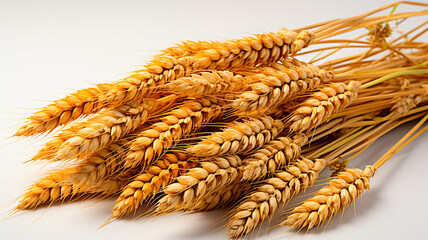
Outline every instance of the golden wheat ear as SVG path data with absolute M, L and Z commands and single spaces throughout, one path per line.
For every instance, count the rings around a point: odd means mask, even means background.
M 163 51 L 164 55 L 173 57 L 191 59 L 193 71 L 199 69 L 202 70 L 206 69 L 213 70 L 225 70 L 245 66 L 256 66 L 260 64 L 268 64 L 273 63 L 292 55 L 299 51 L 303 48 L 308 46 L 314 38 L 314 35 L 308 31 L 295 32 L 284 28 L 276 32 L 259 34 L 249 37 L 221 42 L 219 41 L 214 44 L 208 44 L 205 42 L 196 42 L 186 43 L 169 48 Z
M 344 171 L 339 173 L 336 179 L 329 181 L 327 186 L 319 190 L 315 195 L 315 196 L 307 200 L 301 205 L 292 210 L 293 214 L 286 218 L 280 225 L 287 225 L 294 228 L 301 229 L 305 227 L 310 229 L 317 225 L 320 225 L 340 212 L 345 210 L 352 202 L 361 196 L 364 191 L 370 188 L 369 180 L 375 174 L 376 170 L 373 166 L 367 166 L 364 171 L 360 169 L 347 169 Z
M 15 136 L 31 136 L 37 134 L 51 131 L 59 126 L 67 124 L 80 117 L 88 115 L 92 113 L 100 111 L 103 103 L 98 101 L 97 96 L 107 89 L 108 84 L 103 84 L 96 87 L 84 89 L 80 90 L 52 103 L 33 114 L 27 120 L 27 122 L 22 125 L 15 134 Z
M 315 181 L 318 177 L 318 173 L 322 171 L 326 165 L 326 159 L 310 160 L 301 156 L 297 161 L 293 162 L 282 170 L 276 173 L 274 177 L 266 179 L 263 183 L 259 184 L 254 191 L 249 193 L 245 199 L 235 208 L 232 216 L 229 220 L 228 227 L 229 236 L 233 239 L 239 238 L 251 232 L 265 220 L 272 216 L 281 203 L 285 203 L 300 192 L 304 192 L 308 187 L 313 185 Z
M 88 156 L 92 153 L 96 152 L 130 133 L 147 121 L 154 108 L 154 101 L 149 100 L 142 103 L 130 102 L 112 109 L 101 112 L 86 121 L 76 123 L 61 132 L 44 146 L 31 160 L 40 160 L 42 159 L 58 161 L 76 158 L 83 158 Z
M 318 87 L 323 83 L 333 80 L 333 73 L 321 70 L 317 67 L 291 58 L 287 58 L 280 63 L 274 63 L 270 66 L 260 67 L 251 71 L 255 73 L 245 75 L 246 78 L 251 80 L 249 86 L 251 90 L 243 92 L 237 99 L 233 101 L 232 105 L 236 112 L 233 114 L 240 115 L 251 115 L 255 116 L 263 114 L 267 110 L 284 103 L 294 98 Z
M 242 161 L 238 155 L 226 155 L 228 156 L 199 159 L 201 167 L 194 168 L 190 169 L 185 175 L 177 177 L 177 182 L 172 183 L 167 186 L 163 190 L 166 196 L 159 200 L 156 210 L 155 210 L 157 214 L 163 214 L 179 210 L 191 210 L 200 200 L 205 198 L 211 194 L 225 188 L 227 186 L 241 177 L 239 176 L 238 167 L 242 165 Z
M 184 59 L 179 62 L 174 58 L 164 56 L 145 65 L 146 69 L 136 71 L 129 76 L 113 83 L 105 83 L 99 84 L 94 87 L 80 90 L 52 103 L 30 116 L 27 120 L 18 130 L 14 136 L 30 136 L 41 133 L 49 132 L 59 126 L 65 125 L 83 116 L 98 112 L 105 108 L 113 108 L 132 101 L 137 101 L 154 93 L 158 87 L 168 81 L 174 80 L 178 78 L 187 76 L 191 73 L 184 67 L 190 64 Z
M 188 160 L 188 156 L 181 153 L 166 153 L 151 166 L 149 167 L 141 173 L 134 175 L 133 180 L 127 185 L 123 189 L 115 204 L 111 218 L 114 219 L 120 218 L 128 215 L 137 210 L 137 209 L 144 201 L 148 197 L 154 194 L 175 180 L 179 176 L 183 175 L 187 170 L 199 166 L 197 161 Z
M 290 130 L 294 132 L 301 132 L 311 130 L 330 119 L 333 114 L 339 112 L 356 99 L 360 83 L 352 80 L 348 85 L 341 83 L 333 83 L 326 87 L 316 92 L 308 99 L 303 102 L 292 114 L 290 120 Z
M 228 154 L 246 154 L 258 148 L 275 137 L 280 133 L 281 133 L 285 126 L 283 122 L 279 120 L 276 120 L 268 116 L 263 116 L 256 118 L 250 118 L 243 121 L 230 123 L 228 126 L 221 131 L 212 133 L 200 142 L 194 145 L 188 146 L 186 152 L 197 157 L 206 157 L 223 155 Z
M 99 182 L 93 183 L 90 185 L 79 183 L 75 183 L 68 181 L 69 176 L 75 172 L 76 168 L 70 168 L 64 169 L 51 173 L 45 177 L 37 181 L 21 196 L 17 205 L 15 208 L 18 210 L 27 210 L 34 209 L 40 206 L 57 202 L 62 202 L 73 197 L 77 197 L 86 194 L 95 194 L 98 196 L 114 196 L 127 182 L 113 179 L 104 180 Z
M 278 137 L 273 140 L 268 142 L 260 148 L 254 153 L 248 156 L 243 159 L 243 165 L 242 169 L 243 173 L 243 180 L 250 181 L 254 181 L 265 177 L 273 174 L 279 169 L 283 166 L 287 165 L 296 160 L 300 155 L 301 151 L 301 147 L 308 142 L 308 137 L 304 134 L 297 134 L 293 138 L 287 137 Z

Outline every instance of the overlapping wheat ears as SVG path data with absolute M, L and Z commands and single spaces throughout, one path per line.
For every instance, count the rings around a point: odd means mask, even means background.
M 428 14 L 428 4 L 400 1 L 358 16 L 328 21 L 294 30 L 282 29 L 277 32 L 257 34 L 246 38 L 224 41 L 187 41 L 163 50 L 141 69 L 116 82 L 99 84 L 94 87 L 80 90 L 52 103 L 30 116 L 14 136 L 33 136 L 59 130 L 30 161 L 37 162 L 65 162 L 63 169 L 57 169 L 31 186 L 20 198 L 13 212 L 32 209 L 44 205 L 72 200 L 84 200 L 90 197 L 117 197 L 111 217 L 106 223 L 133 213 L 143 204 L 150 204 L 151 208 L 146 215 L 155 216 L 181 211 L 200 212 L 229 205 L 233 205 L 226 228 L 231 238 L 239 238 L 254 231 L 261 223 L 270 221 L 275 211 L 292 198 L 312 186 L 322 170 L 331 169 L 332 181 L 301 205 L 287 212 L 281 224 L 302 230 L 321 225 L 347 207 L 369 187 L 369 181 L 383 163 L 427 128 L 417 131 L 428 117 L 428 43 L 419 40 L 428 30 L 426 21 L 406 32 L 398 32 L 400 25 L 405 19 Z M 362 169 L 347 169 L 347 163 L 371 145 L 376 139 L 398 126 L 416 119 L 422 120 L 376 163 Z M 355 48 L 360 51 L 356 54 L 335 59 L 336 52 L 346 48 Z M 400 3 L 421 7 L 421 11 L 398 13 Z M 357 31 L 365 28 L 365 33 L 352 39 L 341 38 L 342 34 Z M 300 55 L 315 54 L 309 63 L 297 60 Z M 303 50 L 311 44 L 312 49 Z

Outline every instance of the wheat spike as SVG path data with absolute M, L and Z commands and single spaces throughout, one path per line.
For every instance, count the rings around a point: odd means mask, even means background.
M 243 159 L 243 180 L 253 181 L 266 176 L 269 173 L 274 173 L 275 171 L 297 159 L 300 155 L 302 145 L 307 144 L 308 138 L 305 134 L 298 134 L 292 138 L 288 137 L 278 137 L 273 140 L 268 142 L 259 149 L 253 154 Z
M 331 180 L 326 187 L 324 187 L 317 192 L 314 197 L 307 200 L 301 205 L 297 207 L 293 210 L 293 214 L 286 218 L 280 225 L 287 225 L 291 227 L 301 229 L 305 227 L 309 229 L 324 222 L 346 208 L 363 193 L 363 191 L 370 188 L 369 180 L 375 174 L 376 170 L 373 166 L 367 166 L 363 172 L 361 169 L 347 169 L 339 173 L 336 179 Z
M 164 188 L 164 192 L 168 195 L 159 200 L 158 205 L 155 211 L 159 214 L 167 213 L 178 209 L 185 210 L 190 210 L 197 204 L 200 199 L 203 199 L 211 194 L 241 178 L 237 168 L 243 164 L 239 156 L 235 155 L 228 155 L 221 157 L 215 157 L 203 159 L 199 159 L 201 167 L 199 168 L 192 168 L 183 176 L 177 177 L 177 182 L 170 184 Z
M 293 42 L 294 47 L 292 52 L 289 54 L 293 55 L 304 48 L 305 48 L 312 42 L 314 38 L 314 34 L 312 32 L 305 30 L 303 30 L 297 34 L 296 38 Z
M 208 136 L 200 142 L 195 145 L 192 145 L 187 148 L 187 153 L 200 157 L 205 157 L 222 155 L 227 154 L 245 154 L 253 150 L 258 148 L 278 135 L 284 128 L 284 123 L 279 120 L 275 120 L 268 116 L 262 116 L 258 118 L 250 118 L 243 122 L 235 122 L 228 125 L 228 127 L 219 132 L 215 132 Z
M 39 180 L 35 183 L 20 197 L 18 205 L 15 208 L 19 210 L 33 209 L 41 205 L 59 201 L 63 201 L 67 198 L 71 198 L 77 195 L 88 194 L 95 194 L 105 196 L 111 196 L 117 193 L 127 182 L 111 179 L 105 180 L 88 185 L 79 183 L 73 183 L 67 182 L 68 177 L 75 172 L 76 168 L 72 167 L 54 172 Z
M 107 111 L 98 114 L 86 121 L 82 122 L 77 122 L 62 131 L 45 145 L 31 160 L 57 160 L 70 159 L 77 156 L 81 158 L 97 151 L 126 135 L 137 128 L 147 120 L 149 116 L 149 112 L 153 110 L 154 106 L 153 102 L 149 101 L 140 104 L 134 103 L 129 103 Z
M 330 87 L 325 87 L 315 93 L 308 99 L 303 102 L 292 114 L 290 120 L 290 130 L 296 132 L 301 132 L 310 130 L 329 120 L 332 115 L 338 112 L 347 106 L 356 99 L 358 90 L 360 83 L 356 81 L 350 81 L 348 85 L 341 83 L 333 83 L 328 86 Z
M 321 70 L 315 66 L 301 62 L 295 59 L 286 59 L 281 63 L 275 63 L 267 67 L 260 67 L 254 70 L 255 74 L 244 77 L 250 79 L 255 78 L 250 85 L 251 90 L 243 93 L 231 105 L 238 111 L 234 114 L 240 115 L 244 114 L 259 115 L 263 113 L 270 108 L 290 100 L 302 94 L 319 86 L 321 83 L 329 81 L 333 78 L 333 74 L 324 70 Z
M 230 238 L 239 238 L 247 234 L 255 229 L 260 224 L 274 213 L 280 204 L 288 201 L 294 196 L 300 192 L 304 192 L 308 187 L 313 185 L 315 181 L 318 177 L 318 173 L 322 171 L 326 165 L 326 161 L 323 159 L 312 160 L 302 157 L 300 159 L 292 163 L 282 171 L 275 173 L 275 177 L 269 178 L 262 184 L 257 187 L 255 191 L 247 195 L 244 201 L 239 204 L 235 209 L 233 215 L 230 219 L 228 225 L 228 230 Z
M 159 122 L 152 125 L 148 130 L 141 132 L 137 138 L 133 141 L 124 163 L 124 168 L 130 168 L 142 164 L 144 166 L 149 165 L 161 155 L 164 149 L 173 145 L 177 142 L 184 136 L 202 127 L 203 125 L 220 116 L 223 112 L 217 100 L 213 98 L 202 98 L 200 99 L 187 101 L 187 102 L 178 108 L 173 110 Z
M 83 115 L 88 115 L 101 109 L 100 102 L 94 101 L 97 97 L 108 84 L 100 84 L 96 87 L 90 88 L 80 90 L 52 103 L 38 111 L 29 117 L 24 125 L 19 128 L 15 135 L 16 136 L 30 136 L 39 133 L 41 133 L 52 130 L 58 126 L 64 125 L 78 118 Z
M 139 104 L 131 102 L 99 114 L 90 119 L 80 130 L 76 132 L 60 146 L 53 160 L 62 160 L 76 158 L 83 158 L 97 151 L 128 134 L 144 123 L 148 118 L 153 109 L 153 102 Z
M 183 175 L 188 169 L 197 167 L 198 162 L 189 160 L 185 154 L 179 153 L 168 153 L 159 158 L 156 162 L 141 173 L 136 175 L 130 183 L 124 187 L 122 192 L 116 201 L 116 203 L 113 209 L 112 218 L 119 218 L 127 215 L 135 211 L 143 202 L 148 196 L 157 192 L 161 189 L 176 179 L 179 175 Z
M 270 33 L 258 34 L 254 36 L 240 39 L 221 42 L 186 42 L 164 50 L 163 54 L 174 57 L 188 57 L 193 59 L 193 69 L 208 69 L 223 70 L 243 66 L 255 66 L 259 64 L 267 64 L 278 61 L 281 59 L 288 57 L 288 55 L 293 54 L 310 44 L 314 37 L 312 33 L 305 31 L 298 33 L 284 28 L 275 33 Z

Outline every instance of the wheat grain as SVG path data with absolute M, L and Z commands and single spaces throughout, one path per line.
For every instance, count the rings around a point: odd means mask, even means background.
M 295 54 L 302 49 L 306 47 L 312 42 L 314 38 L 314 34 L 312 32 L 305 30 L 303 30 L 298 33 L 295 40 L 293 42 L 294 47 L 290 54 L 293 55 Z
M 124 162 L 124 168 L 130 168 L 142 164 L 144 166 L 149 165 L 160 156 L 165 148 L 168 148 L 177 142 L 184 136 L 202 127 L 203 125 L 220 116 L 223 112 L 220 106 L 220 102 L 213 98 L 202 98 L 200 99 L 187 101 L 187 102 L 178 108 L 173 110 L 159 122 L 152 125 L 149 130 L 143 131 L 133 142 Z
M 165 88 L 170 91 L 177 95 L 182 96 L 197 97 L 211 95 L 216 94 L 227 91 L 235 91 L 237 90 L 242 91 L 248 81 L 242 76 L 229 71 L 213 71 L 211 72 L 203 72 L 199 74 L 193 74 L 189 77 L 180 78 L 167 84 L 166 84 Z
M 310 229 L 315 226 L 321 224 L 341 211 L 343 211 L 356 199 L 363 193 L 363 191 L 370 188 L 369 180 L 375 174 L 376 170 L 373 166 L 367 166 L 363 172 L 361 169 L 347 169 L 344 171 L 339 173 L 336 179 L 331 180 L 326 187 L 324 187 L 317 192 L 314 197 L 307 200 L 301 205 L 297 207 L 293 210 L 293 214 L 286 218 L 281 224 L 300 229 L 306 227 Z
M 312 160 L 302 157 L 295 162 L 293 162 L 282 171 L 275 173 L 275 177 L 269 178 L 263 183 L 258 186 L 254 191 L 246 196 L 245 200 L 240 203 L 234 210 L 233 216 L 229 219 L 228 226 L 228 230 L 230 238 L 239 238 L 253 231 L 256 227 L 273 214 L 280 204 L 289 201 L 292 197 L 300 192 L 304 192 L 310 185 L 311 187 L 318 177 L 318 173 L 322 171 L 326 165 L 326 161 L 324 159 Z
M 253 181 L 266 176 L 269 173 L 273 173 L 277 170 L 282 166 L 289 164 L 300 156 L 301 147 L 308 142 L 308 137 L 304 134 L 298 134 L 292 138 L 288 137 L 278 137 L 273 140 L 268 142 L 259 149 L 253 154 L 243 159 L 243 180 Z
M 243 196 L 249 192 L 251 188 L 251 184 L 241 183 L 237 183 L 237 185 L 235 181 L 235 183 L 228 187 L 215 192 L 201 199 L 190 209 L 180 209 L 183 210 L 190 210 L 193 212 L 198 212 L 209 211 L 213 209 L 224 207 L 230 204 L 240 200 Z
M 235 122 L 228 125 L 228 127 L 219 132 L 215 132 L 208 136 L 200 142 L 195 145 L 192 145 L 187 148 L 187 153 L 200 157 L 205 157 L 222 155 L 227 154 L 245 154 L 253 150 L 258 148 L 278 135 L 284 128 L 284 123 L 279 120 L 275 120 L 268 116 L 262 116 L 258 118 L 250 118 L 243 122 Z
M 312 129 L 329 120 L 332 115 L 344 108 L 356 99 L 359 85 L 359 82 L 352 81 L 347 85 L 340 83 L 333 83 L 317 92 L 316 92 L 308 99 L 303 102 L 300 107 L 293 112 L 290 121 L 290 130 L 297 132 L 301 132 Z

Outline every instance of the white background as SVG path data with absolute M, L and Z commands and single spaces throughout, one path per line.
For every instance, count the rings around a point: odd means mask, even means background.
M 1 218 L 14 205 L 13 200 L 50 167 L 21 164 L 27 160 L 46 142 L 47 138 L 23 139 L 8 138 L 27 115 L 52 100 L 60 98 L 73 90 L 90 86 L 94 83 L 116 80 L 146 61 L 158 50 L 183 40 L 221 39 L 239 37 L 249 33 L 257 33 L 263 31 L 275 31 L 283 27 L 291 29 L 326 20 L 360 14 L 390 2 L 369 0 L 349 1 L 209 1 L 8 1 L 0 0 L 0 201 Z M 427 148 L 428 134 L 424 134 L 394 157 L 379 171 L 372 182 L 372 191 L 363 195 L 363 201 L 357 201 L 354 211 L 351 206 L 342 216 L 337 217 L 326 231 L 312 231 L 306 235 L 306 239 L 428 239 L 426 172 L 428 168 Z M 115 222 L 101 229 L 97 229 L 109 216 L 114 199 L 95 204 L 68 204 L 21 213 L 0 222 L 0 239 L 160 239 L 227 239 L 224 228 L 212 233 L 214 226 L 226 212 L 221 210 L 202 214 L 165 216 L 149 221 L 128 219 Z M 350 167 L 362 167 L 373 162 L 409 129 L 408 125 L 381 139 L 362 157 L 351 162 Z M 280 233 L 285 229 L 277 228 L 267 237 L 262 230 L 256 239 L 289 239 L 294 232 Z M 299 233 L 291 239 L 301 239 L 305 233 Z M 417 19 L 419 23 L 428 20 L 425 16 Z M 399 9 L 415 9 L 403 6 Z

